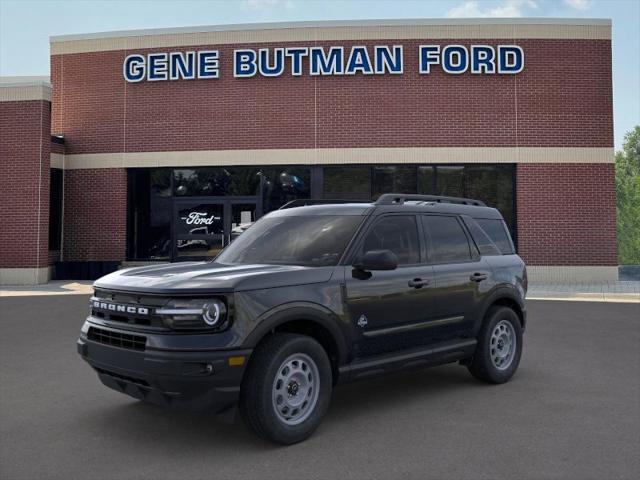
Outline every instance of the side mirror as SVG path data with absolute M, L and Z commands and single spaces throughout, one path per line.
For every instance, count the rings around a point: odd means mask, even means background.
M 372 250 L 368 251 L 359 259 L 352 266 L 358 270 L 366 271 L 379 270 L 393 270 L 397 268 L 398 264 L 398 258 L 392 251 L 384 249 L 379 250 Z

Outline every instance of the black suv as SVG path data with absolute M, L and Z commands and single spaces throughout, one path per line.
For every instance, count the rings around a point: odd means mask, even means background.
M 525 263 L 516 255 L 508 230 L 499 212 L 475 200 L 445 197 L 385 194 L 374 203 L 354 203 L 297 201 L 261 218 L 210 262 L 167 264 L 122 270 L 99 279 L 77 344 L 79 353 L 95 369 L 104 385 L 142 400 L 163 405 L 197 407 L 221 414 L 234 412 L 237 403 L 248 426 L 261 436 L 286 445 L 304 440 L 317 428 L 328 408 L 333 385 L 396 370 L 455 362 L 465 365 L 474 377 L 494 384 L 509 381 L 519 364 L 526 318 L 524 301 L 527 285 Z

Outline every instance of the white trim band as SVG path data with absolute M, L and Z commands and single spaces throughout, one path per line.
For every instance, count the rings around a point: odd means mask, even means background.
M 375 40 L 424 39 L 597 39 L 611 39 L 611 19 L 551 19 L 547 18 L 485 19 L 420 19 L 271 23 L 225 25 L 107 32 L 76 35 L 51 36 L 51 55 L 103 51 L 185 46 L 275 42 Z
M 284 164 L 307 165 L 334 164 L 387 164 L 420 163 L 424 164 L 451 163 L 614 163 L 614 147 L 435 147 L 400 147 L 398 148 L 343 148 L 321 149 L 271 149 L 237 150 L 185 151 L 79 154 L 68 154 L 63 156 L 59 154 L 52 154 L 52 164 L 63 165 L 65 169 L 161 167 L 206 166 L 280 165 Z
M 50 168 L 64 169 L 64 162 L 65 158 L 64 154 L 55 153 L 51 153 L 50 156 Z

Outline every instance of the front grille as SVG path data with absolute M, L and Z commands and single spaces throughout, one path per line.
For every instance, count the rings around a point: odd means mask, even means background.
M 149 296 L 96 290 L 94 296 L 90 299 L 91 311 L 91 316 L 109 322 L 116 322 L 120 324 L 126 324 L 139 329 L 154 330 L 168 330 L 164 323 L 162 317 L 154 313 L 156 309 L 165 305 L 169 299 Z M 147 311 L 143 312 L 138 311 L 139 307 L 143 307 Z M 130 312 L 129 308 L 134 308 Z
M 103 344 L 128 349 L 140 351 L 144 351 L 146 346 L 146 337 L 138 335 L 134 335 L 112 331 L 94 327 L 90 327 L 87 335 L 87 339 Z
M 150 318 L 146 318 L 133 315 L 120 315 L 94 309 L 91 310 L 91 315 L 100 319 L 140 326 L 154 327 L 161 328 L 163 325 L 162 320 L 158 315 Z

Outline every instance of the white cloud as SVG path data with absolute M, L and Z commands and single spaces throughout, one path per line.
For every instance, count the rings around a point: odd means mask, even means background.
M 480 7 L 480 3 L 476 0 L 469 0 L 451 9 L 447 13 L 447 17 L 452 18 L 506 17 L 523 17 L 525 9 L 537 9 L 538 6 L 535 0 L 505 0 L 494 7 Z
M 587 10 L 591 7 L 591 3 L 590 0 L 563 0 L 566 5 L 574 9 L 583 11 Z

